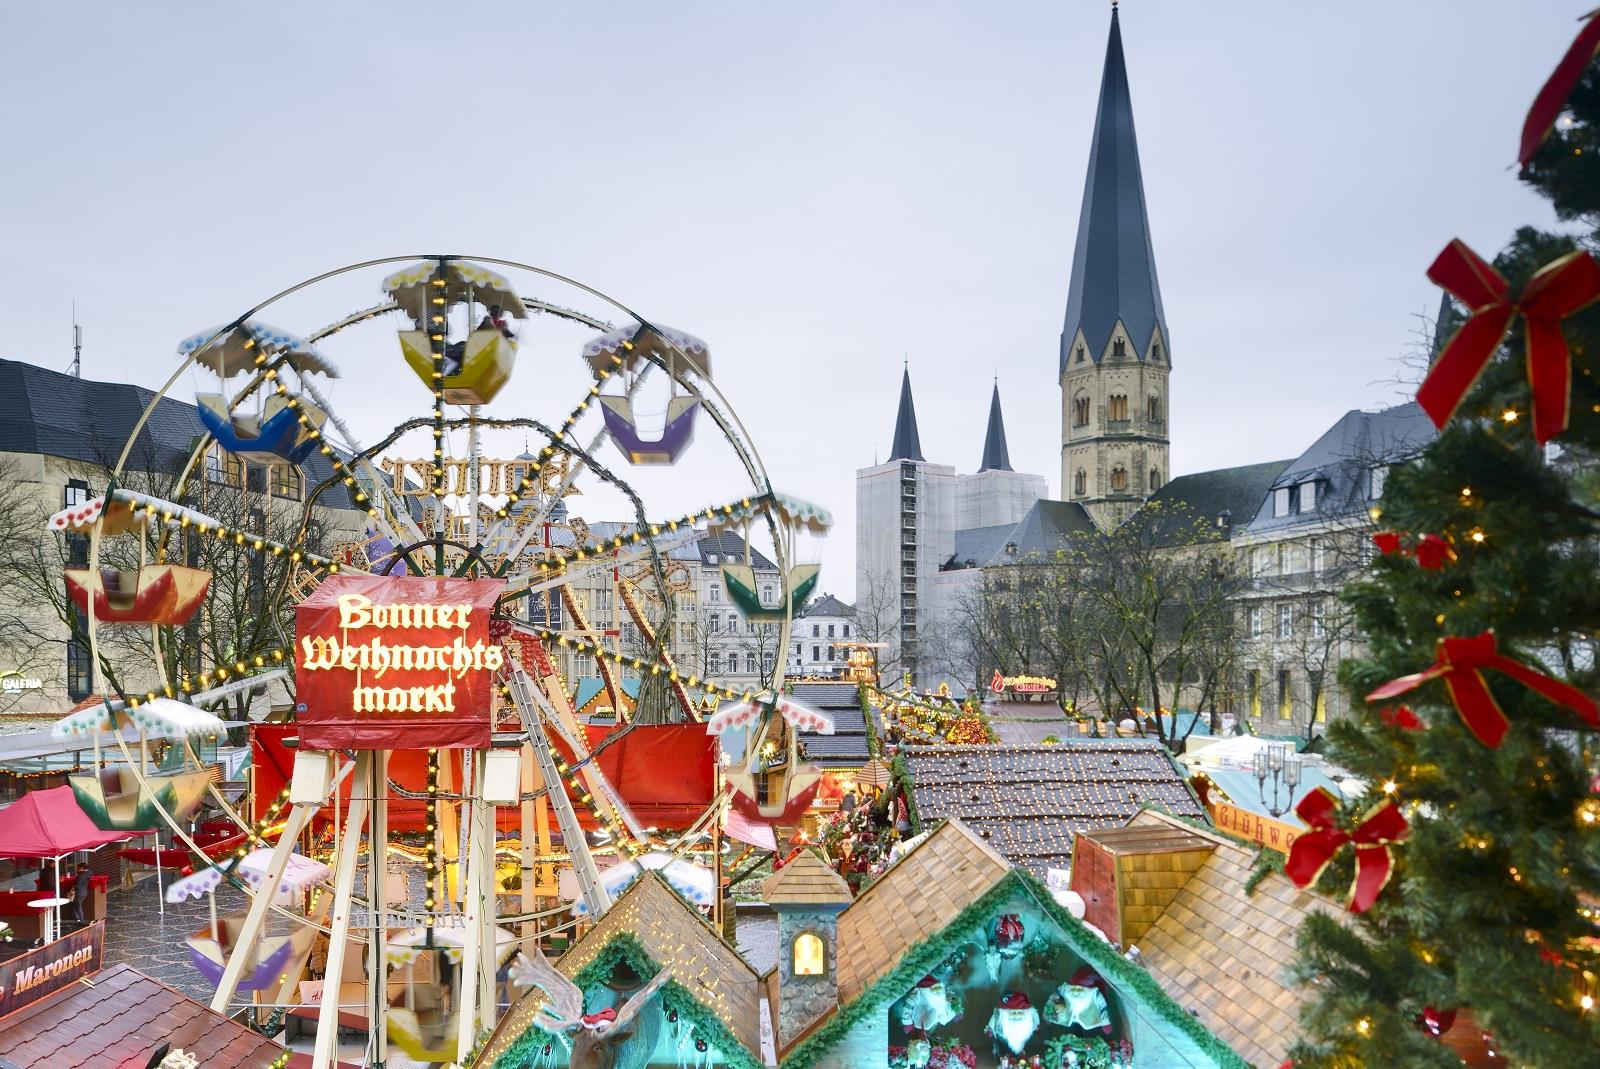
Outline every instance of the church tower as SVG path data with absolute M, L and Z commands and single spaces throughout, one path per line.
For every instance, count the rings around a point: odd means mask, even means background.
M 1117 525 L 1169 478 L 1168 402 L 1169 346 L 1151 242 L 1117 9 L 1114 5 L 1080 216 L 1060 350 L 1059 380 L 1062 390 L 1062 499 L 1082 504 L 1102 529 Z

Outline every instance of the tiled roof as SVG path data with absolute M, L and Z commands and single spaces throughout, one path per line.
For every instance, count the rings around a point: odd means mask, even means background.
M 1071 535 L 1093 532 L 1097 529 L 1092 519 L 1079 503 L 1045 499 L 1035 502 L 1023 519 L 1016 524 L 989 560 L 980 562 L 981 566 L 995 566 L 1020 563 L 1031 557 L 1048 558 L 1067 545 Z M 1010 549 L 1014 544 L 1015 552 Z
M 0 1064 L 26 1069 L 117 1069 L 126 1064 L 142 1065 L 163 1042 L 194 1056 L 201 1065 L 265 1069 L 283 1054 L 283 1047 L 126 965 L 116 965 L 95 975 L 91 982 L 69 986 L 7 1017 L 0 1027 Z
M 858 684 L 853 683 L 796 683 L 792 697 L 798 702 L 827 713 L 834 719 L 835 734 L 827 735 L 810 732 L 799 732 L 799 741 L 807 758 L 831 767 L 858 766 L 870 758 L 866 725 L 860 709 Z
M 829 617 L 848 618 L 854 611 L 853 607 L 831 594 L 824 594 L 821 598 L 815 599 L 795 614 L 796 618 L 809 617 Z
M 0 359 L 0 395 L 7 399 L 0 411 L 0 452 L 43 454 L 108 469 L 115 464 L 134 426 L 155 395 L 154 391 L 134 385 L 86 380 L 24 362 Z M 136 441 L 127 463 L 133 471 L 176 472 L 203 431 L 195 406 L 170 396 L 161 398 Z M 332 477 L 333 469 L 324 456 L 314 452 L 303 465 L 307 491 Z M 334 483 L 319 501 L 330 508 L 351 507 L 342 483 Z
M 849 904 L 852 900 L 852 892 L 844 879 L 810 849 L 801 851 L 791 860 L 765 879 L 762 885 L 763 900 L 770 905 L 825 904 Z
M 1375 412 L 1349 411 L 1298 457 L 1286 464 L 1269 488 L 1291 486 L 1314 478 L 1321 481 L 1316 509 L 1310 515 L 1296 512 L 1274 518 L 1270 494 L 1263 494 L 1250 513 L 1249 532 L 1268 531 L 1317 519 L 1364 513 L 1370 504 L 1368 472 L 1374 467 L 1398 463 L 1422 449 L 1438 435 L 1434 425 L 1418 404 L 1411 402 Z
M 1175 536 L 1188 540 L 1195 524 L 1203 524 L 1206 534 L 1217 540 L 1226 540 L 1234 530 L 1250 522 L 1267 496 L 1274 481 L 1290 462 L 1272 461 L 1175 477 L 1152 497 L 1152 503 L 1169 511 L 1157 514 L 1157 523 L 1171 527 Z
M 1296 957 L 1295 936 L 1306 916 L 1313 911 L 1341 915 L 1325 898 L 1300 890 L 1279 873 L 1268 873 L 1249 895 L 1243 890 L 1252 868 L 1254 851 L 1218 834 L 1212 854 L 1186 882 L 1153 925 L 1137 942 L 1145 967 L 1175 1001 L 1197 1012 L 1201 1022 L 1245 1059 L 1259 1066 L 1279 1065 L 1299 1030 L 1297 1013 L 1307 994 L 1285 981 L 1284 970 Z M 1171 827 L 1196 837 L 1201 834 L 1160 813 L 1146 810 L 1135 817 L 1129 828 Z
M 1122 825 L 1146 802 L 1154 802 L 1183 815 L 1201 817 L 1203 812 L 1159 741 L 1141 738 L 1102 740 L 1065 738 L 1058 744 L 1031 746 L 902 747 L 918 816 L 922 822 L 957 816 L 1004 856 L 1043 878 L 1050 867 L 1067 868 L 1075 831 Z
M 700 913 L 676 893 L 654 872 L 646 872 L 557 963 L 566 976 L 574 977 L 618 935 L 631 934 L 656 964 L 671 968 L 673 980 L 701 1002 L 751 1052 L 759 1051 L 759 991 L 757 974 L 735 949 L 726 943 Z
M 838 989 L 840 1006 L 846 1005 L 894 968 L 903 955 L 950 924 L 968 905 L 988 891 L 1011 870 L 1008 862 L 959 821 L 950 820 L 935 828 L 928 838 L 897 861 L 840 915 L 838 927 Z

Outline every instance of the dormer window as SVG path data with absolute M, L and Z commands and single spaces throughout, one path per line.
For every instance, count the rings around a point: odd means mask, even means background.
M 1162 359 L 1162 347 L 1160 342 L 1153 342 L 1151 350 L 1151 359 L 1153 363 L 1160 363 Z
M 1083 363 L 1086 358 L 1086 350 L 1084 345 L 1080 343 L 1076 348 L 1076 363 Z
M 805 931 L 796 936 L 792 945 L 792 972 L 794 976 L 822 976 L 826 974 L 826 944 L 820 935 L 811 931 Z
M 1112 352 L 1113 358 L 1121 358 L 1125 356 L 1125 339 L 1118 337 L 1113 340 L 1113 350 Z
M 1273 490 L 1272 505 L 1272 516 L 1275 518 L 1289 515 L 1291 508 L 1291 487 L 1281 487 Z
M 1307 480 L 1300 485 L 1299 492 L 1299 512 L 1308 513 L 1314 511 L 1317 506 L 1317 480 Z
M 1375 500 L 1381 498 L 1383 493 L 1387 472 L 1387 466 L 1379 466 L 1371 469 L 1369 473 L 1369 482 L 1368 497 Z

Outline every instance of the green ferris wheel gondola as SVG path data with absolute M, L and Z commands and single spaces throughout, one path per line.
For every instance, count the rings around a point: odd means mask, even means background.
M 794 609 L 802 607 L 814 591 L 820 576 L 820 564 L 800 564 L 789 569 L 789 595 L 787 600 L 771 606 L 764 604 L 757 589 L 753 566 L 745 563 L 721 565 L 722 578 L 730 599 L 749 621 L 781 620 Z

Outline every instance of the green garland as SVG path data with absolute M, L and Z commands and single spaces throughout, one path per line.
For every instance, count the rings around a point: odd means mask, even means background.
M 686 987 L 673 978 L 660 989 L 662 1011 L 674 1010 L 713 1046 L 732 1069 L 762 1069 L 762 1065 L 727 1028 L 716 1014 L 703 1006 Z M 646 981 L 660 971 L 660 967 L 632 933 L 622 932 L 610 939 L 595 957 L 573 977 L 574 984 L 586 992 L 607 982 L 618 964 L 624 964 Z M 520 1069 L 533 1052 L 552 1037 L 535 1025 L 518 1038 L 495 1063 L 493 1069 Z
M 1220 1069 L 1251 1069 L 1250 1065 L 1174 1001 L 1145 970 L 1129 962 L 1058 904 L 1048 889 L 1028 872 L 1015 868 L 934 935 L 907 949 L 896 966 L 799 1044 L 781 1062 L 788 1069 L 808 1069 L 864 1019 L 883 1010 L 948 957 L 959 944 L 983 939 L 994 912 L 1021 888 L 1034 900 L 1038 908 L 1067 935 L 1071 949 L 1100 972 L 1149 1006 L 1161 1019 L 1192 1039 L 1198 1048 Z
M 1264 878 L 1274 872 L 1283 875 L 1287 857 L 1279 852 L 1262 847 L 1255 859 L 1251 870 L 1243 886 L 1246 895 L 1252 895 Z
M 918 813 L 912 786 L 912 779 L 904 756 L 896 754 L 891 766 L 892 776 L 906 801 L 908 822 L 911 836 L 919 834 L 922 829 L 922 823 Z
M 869 758 L 881 758 L 882 751 L 877 732 L 874 710 L 869 699 L 868 686 L 865 682 L 858 684 L 858 701 L 865 725 Z

